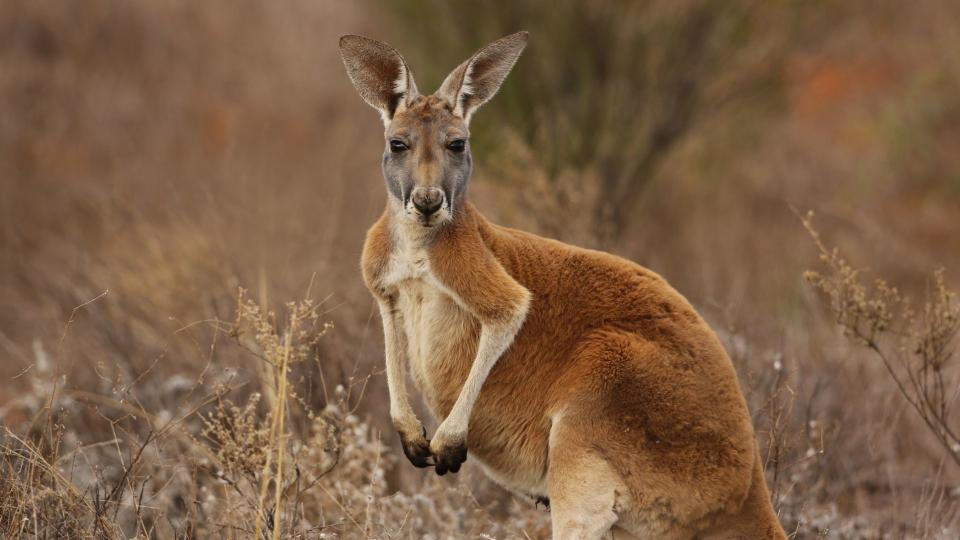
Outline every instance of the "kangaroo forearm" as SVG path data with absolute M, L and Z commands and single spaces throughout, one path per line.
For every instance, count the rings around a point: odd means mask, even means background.
M 481 245 L 469 255 L 463 254 L 459 262 L 470 261 L 477 265 L 474 272 L 459 272 L 452 263 L 452 259 L 441 260 L 436 266 L 437 274 L 437 284 L 481 323 L 481 331 L 476 354 L 469 373 L 451 412 L 443 422 L 448 432 L 465 433 L 473 406 L 490 371 L 512 342 L 526 318 L 532 296 L 528 290 L 513 279 L 487 249 Z
M 526 318 L 527 306 L 523 305 L 506 323 L 484 324 L 481 329 L 477 353 L 463 387 L 450 413 L 445 421 L 452 426 L 466 431 L 470 415 L 484 382 L 495 364 L 512 343 Z
M 412 408 L 409 403 L 406 388 L 405 356 L 406 346 L 405 335 L 402 329 L 392 307 L 386 303 L 381 303 L 380 308 L 383 325 L 385 341 L 385 358 L 387 379 L 390 402 L 390 412 L 392 420 L 396 423 L 407 424 L 416 420 Z

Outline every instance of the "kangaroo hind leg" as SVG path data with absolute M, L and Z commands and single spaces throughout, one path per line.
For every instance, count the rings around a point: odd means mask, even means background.
M 618 512 L 624 498 L 628 496 L 626 487 L 606 460 L 586 441 L 582 441 L 583 434 L 572 428 L 561 425 L 554 425 L 550 437 L 548 480 L 552 526 L 554 540 L 598 540 L 612 537 L 611 529 L 619 519 Z

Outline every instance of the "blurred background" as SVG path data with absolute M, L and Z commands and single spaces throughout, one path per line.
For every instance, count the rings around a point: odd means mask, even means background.
M 323 320 L 334 323 L 316 347 L 318 361 L 295 372 L 304 380 L 361 387 L 347 401 L 392 453 L 399 447 L 388 421 L 379 316 L 360 278 L 359 257 L 365 232 L 385 206 L 380 167 L 383 139 L 379 116 L 356 95 L 339 60 L 337 38 L 347 32 L 388 41 L 406 55 L 422 91 L 433 91 L 451 69 L 486 42 L 521 29 L 530 30 L 531 42 L 501 92 L 474 117 L 472 200 L 492 221 L 621 255 L 659 272 L 692 301 L 719 333 L 735 362 L 755 420 L 773 494 L 785 526 L 799 538 L 955 538 L 960 530 L 960 474 L 869 353 L 846 340 L 802 273 L 819 265 L 818 252 L 798 216 L 813 209 L 822 238 L 860 266 L 921 297 L 932 271 L 942 267 L 947 285 L 960 285 L 960 4 L 949 0 L 823 1 L 484 1 L 454 4 L 440 0 L 335 2 L 318 0 L 90 1 L 5 0 L 0 9 L 0 423 L 27 438 L 51 385 L 136 404 L 141 410 L 178 415 L 196 405 L 170 386 L 177 381 L 238 380 L 238 395 L 259 385 L 254 362 L 234 345 L 215 346 L 218 320 L 234 320 L 238 287 L 271 310 L 308 295 L 320 303 Z M 126 436 L 116 435 L 117 407 L 87 396 L 55 405 L 72 449 L 144 433 L 125 415 Z M 94 474 L 75 483 L 80 492 L 116 482 L 118 447 L 88 458 Z M 426 474 L 401 462 L 387 470 L 383 496 L 420 490 Z M 460 481 L 482 501 L 503 497 L 476 475 Z M 152 510 L 157 515 L 189 515 L 192 494 Z M 188 530 L 177 524 L 142 531 L 163 537 Z M 330 400 L 319 394 L 303 398 L 320 409 Z

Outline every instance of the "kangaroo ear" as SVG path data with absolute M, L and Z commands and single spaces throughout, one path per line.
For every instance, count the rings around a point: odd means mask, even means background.
M 447 76 L 436 95 L 449 103 L 455 114 L 462 117 L 468 123 L 474 111 L 493 97 L 516 62 L 528 42 L 528 33 L 523 31 L 498 39 L 481 49 Z
M 406 106 L 419 95 L 414 80 L 413 75 L 400 53 L 385 43 L 355 35 L 346 35 L 340 38 L 339 45 L 342 59 L 352 83 L 362 98 L 370 105 L 379 110 L 385 124 L 389 123 L 398 110 Z

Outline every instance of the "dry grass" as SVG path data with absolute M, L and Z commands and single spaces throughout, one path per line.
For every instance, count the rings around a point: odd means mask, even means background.
M 93 0 L 80 7 L 49 0 L 11 0 L 0 5 L 0 178 L 0 535 L 16 537 L 252 537 L 437 538 L 545 538 L 550 514 L 491 485 L 474 466 L 442 480 L 407 465 L 389 426 L 379 324 L 356 267 L 365 228 L 383 208 L 378 118 L 355 95 L 337 58 L 336 38 L 345 32 L 384 37 L 406 53 L 424 90 L 483 41 L 522 27 L 532 31 L 532 43 L 502 91 L 475 119 L 476 176 L 470 192 L 483 211 L 500 222 L 625 255 L 663 274 L 711 320 L 736 364 L 758 431 L 776 507 L 797 538 L 956 538 L 960 529 L 960 473 L 956 464 L 956 300 L 946 292 L 959 282 L 960 75 L 958 5 L 946 0 L 888 0 L 867 8 L 844 2 L 641 2 L 626 10 L 596 2 L 489 2 L 464 10 L 427 0 L 415 3 L 230 0 L 150 2 Z M 823 237 L 888 281 L 877 289 L 858 284 L 863 273 L 812 242 L 789 207 L 816 208 Z M 827 259 L 811 290 L 801 277 L 825 252 Z

